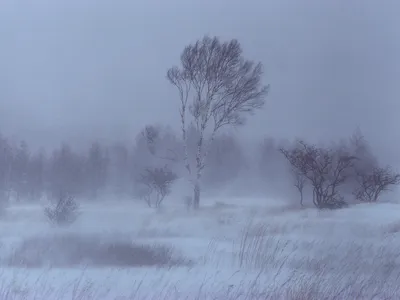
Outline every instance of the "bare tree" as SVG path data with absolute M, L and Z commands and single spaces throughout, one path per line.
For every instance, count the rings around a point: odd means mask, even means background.
M 48 184 L 48 192 L 54 197 L 58 197 L 60 189 L 74 196 L 81 195 L 87 182 L 84 170 L 84 157 L 80 156 L 77 152 L 73 151 L 69 145 L 63 144 L 60 148 L 55 150 L 49 163 Z
M 150 208 L 154 205 L 157 209 L 161 204 L 164 199 L 170 192 L 170 188 L 177 178 L 177 175 L 173 172 L 166 166 L 161 168 L 146 169 L 139 180 L 147 189 L 147 190 L 143 198 L 144 198 Z M 153 194 L 156 197 L 153 200 Z
M 147 144 L 149 152 L 153 155 L 157 154 L 156 153 L 156 143 L 160 135 L 160 129 L 154 126 L 150 125 L 146 126 L 145 127 L 141 133 L 145 140 Z
M 354 192 L 356 199 L 365 202 L 376 202 L 381 194 L 386 191 L 388 191 L 390 186 L 396 185 L 400 185 L 400 174 L 393 172 L 389 166 L 384 168 L 380 167 L 375 167 L 371 173 L 366 173 L 362 172 L 358 173 L 359 186 Z
M 233 135 L 223 134 L 219 134 L 214 140 L 210 147 L 206 161 L 207 166 L 202 175 L 202 183 L 204 187 L 208 187 L 215 188 L 228 183 L 235 179 L 246 167 L 246 158 L 243 152 L 243 150 L 239 142 Z
M 168 70 L 167 75 L 168 80 L 178 89 L 180 100 L 180 113 L 182 136 L 184 144 L 184 163 L 194 187 L 194 207 L 198 209 L 200 200 L 200 181 L 209 147 L 219 129 L 227 125 L 236 126 L 244 124 L 245 116 L 263 107 L 268 87 L 261 84 L 262 72 L 262 64 L 243 59 L 241 44 L 235 39 L 223 43 L 216 37 L 212 38 L 205 36 L 204 38 L 185 47 L 181 55 L 181 67 L 174 67 Z M 195 166 L 192 168 L 188 152 L 187 138 L 188 114 L 200 135 L 197 140 L 197 149 L 195 157 Z
M 108 150 L 99 143 L 97 142 L 93 142 L 89 149 L 87 158 L 84 161 L 84 172 L 88 189 L 90 190 L 90 195 L 92 199 L 96 199 L 100 191 L 106 187 L 109 164 L 109 157 Z
M 360 129 L 358 127 L 353 134 L 352 134 L 348 140 L 348 151 L 352 153 L 357 157 L 353 171 L 355 180 L 357 185 L 357 178 L 360 174 L 365 173 L 363 174 L 368 174 L 372 173 L 375 168 L 379 166 L 378 160 L 373 153 L 371 147 L 363 135 Z
M 12 162 L 14 157 L 13 148 L 8 139 L 4 138 L 0 134 L 0 205 L 2 208 L 6 207 L 10 199 L 12 188 L 12 172 L 13 166 Z
M 306 180 L 306 178 L 300 171 L 296 169 L 292 169 L 292 172 L 294 180 L 294 185 L 298 191 L 300 195 L 300 204 L 303 208 L 304 193 L 303 193 L 307 178 Z
M 121 143 L 115 143 L 110 149 L 110 166 L 108 169 L 109 173 L 108 180 L 109 186 L 112 187 L 113 192 L 119 196 L 127 195 L 130 192 L 132 183 L 131 170 L 132 172 L 132 158 L 128 149 L 127 146 Z
M 304 176 L 310 183 L 313 189 L 313 201 L 315 206 L 319 208 L 336 208 L 345 205 L 343 198 L 339 192 L 339 187 L 348 180 L 347 170 L 353 167 L 356 157 L 341 151 L 322 148 L 314 145 L 309 145 L 303 141 L 298 141 L 297 146 L 288 151 L 282 148 L 280 150 L 295 171 Z
M 390 166 L 382 167 L 380 166 L 377 158 L 372 153 L 371 147 L 365 139 L 360 129 L 357 129 L 351 137 L 350 140 L 350 146 L 358 158 L 354 166 L 353 175 L 356 187 L 353 190 L 353 194 L 357 200 L 364 202 L 376 202 L 382 193 L 389 190 L 391 186 L 400 184 L 400 174 L 393 171 Z
M 141 132 L 141 136 L 144 140 L 146 144 L 148 150 L 151 155 L 159 159 L 168 161 L 174 163 L 178 161 L 178 155 L 174 149 L 168 147 L 172 145 L 160 145 L 162 141 L 161 139 L 166 137 L 161 134 L 162 130 L 159 126 L 147 125 Z M 162 150 L 163 154 L 159 154 L 160 150 Z

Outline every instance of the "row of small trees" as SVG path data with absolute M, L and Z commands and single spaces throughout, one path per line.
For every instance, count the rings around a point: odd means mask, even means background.
M 384 191 L 388 191 L 390 187 L 400 184 L 400 173 L 393 172 L 389 166 L 381 167 L 360 131 L 356 131 L 348 140 L 328 146 L 309 144 L 301 139 L 278 149 L 271 143 L 263 143 L 262 148 L 277 162 L 273 154 L 281 153 L 288 163 L 284 165 L 284 160 L 281 160 L 281 167 L 289 166 L 294 185 L 300 194 L 300 205 L 304 205 L 305 189 L 309 188 L 313 204 L 320 209 L 336 209 L 349 205 L 345 198 L 351 195 L 355 201 L 366 202 L 376 202 Z M 179 163 L 177 152 L 172 149 L 160 147 L 159 143 L 161 136 L 160 128 L 149 126 L 144 129 L 139 137 L 153 160 L 147 160 L 147 167 L 141 169 L 134 182 L 142 188 L 141 195 L 149 207 L 159 207 L 165 198 L 171 191 L 171 186 L 178 178 L 177 169 L 173 170 L 174 166 Z M 46 218 L 55 225 L 67 225 L 74 221 L 79 215 L 79 206 L 72 195 L 68 192 L 60 190 L 53 203 L 44 210 Z M 165 163 L 162 167 L 159 163 Z M 156 163 L 148 164 L 151 161 Z
M 359 129 L 350 137 L 337 143 L 333 143 L 328 146 L 311 144 L 299 139 L 293 143 L 286 142 L 286 146 L 280 146 L 269 143 L 263 143 L 261 147 L 262 153 L 269 156 L 269 161 L 273 161 L 274 165 L 262 163 L 260 167 L 261 174 L 265 174 L 265 168 L 281 181 L 287 181 L 292 176 L 294 184 L 300 195 L 300 203 L 303 207 L 305 196 L 311 198 L 314 205 L 321 209 L 326 208 L 333 209 L 347 206 L 349 202 L 376 202 L 382 194 L 400 183 L 400 174 L 393 171 L 391 167 L 381 165 Z M 151 196 L 154 192 L 154 206 L 158 207 L 164 198 L 170 191 L 170 187 L 178 177 L 171 169 L 167 163 L 163 166 L 145 170 L 141 175 L 139 182 L 148 188 L 144 198 L 150 207 L 152 205 Z M 149 147 L 154 146 L 154 139 L 147 135 L 149 131 L 154 132 L 154 128 L 147 128 L 144 132 Z M 156 152 L 153 148 L 152 154 L 156 157 Z M 285 171 L 279 174 L 279 169 Z M 268 177 L 263 179 L 268 183 Z M 279 152 L 284 156 L 278 157 Z M 285 159 L 289 166 L 288 171 Z
M 144 190 L 153 190 L 155 184 L 149 185 L 147 181 L 152 175 L 160 177 L 163 172 L 167 172 L 168 177 L 176 179 L 183 176 L 183 168 L 181 163 L 182 143 L 173 131 L 161 126 L 147 126 L 137 136 L 135 140 L 125 144 L 119 143 L 111 146 L 95 142 L 85 150 L 79 151 L 65 143 L 50 152 L 41 151 L 33 152 L 25 142 L 15 143 L 4 137 L 0 137 L 0 199 L 39 200 L 43 194 L 58 195 L 61 190 L 66 191 L 74 196 L 95 199 L 104 192 L 120 197 L 129 197 L 142 196 L 148 198 Z M 245 152 L 236 138 L 230 135 L 221 135 L 213 142 L 208 158 L 210 166 L 206 170 L 204 178 L 204 184 L 210 187 L 227 183 L 239 174 L 245 159 Z M 144 134 L 145 130 L 157 134 L 152 137 Z M 193 127 L 189 132 L 189 136 L 196 136 Z M 164 197 L 167 193 L 162 189 Z M 196 149 L 193 144 L 190 149 Z
M 302 140 L 298 140 L 291 148 L 281 148 L 280 151 L 288 161 L 291 168 L 291 172 L 294 179 L 294 184 L 300 194 L 300 202 L 302 206 L 304 198 L 303 192 L 305 187 L 309 186 L 312 191 L 312 198 L 314 205 L 318 208 L 340 208 L 347 205 L 346 197 L 350 194 L 354 200 L 364 202 L 376 202 L 383 192 L 387 191 L 394 186 L 400 184 L 400 174 L 392 170 L 390 166 L 381 166 L 375 156 L 372 155 L 370 148 L 360 131 L 356 131 L 348 141 L 344 141 L 339 145 L 334 145 L 327 147 L 310 144 Z
M 82 193 L 84 192 L 91 196 L 96 194 L 97 191 L 104 185 L 106 176 L 108 159 L 104 150 L 100 144 L 94 143 L 86 154 L 79 154 L 73 151 L 66 143 L 47 156 L 43 150 L 33 154 L 25 142 L 15 144 L 1 136 L 0 141 L 0 191 L 1 195 L 0 199 L 4 201 L 12 198 L 18 200 L 22 199 L 26 200 L 28 199 L 37 200 L 46 192 L 50 194 L 54 193 L 58 193 L 62 188 L 74 194 Z
M 149 206 L 158 207 L 170 192 L 173 184 L 179 178 L 185 176 L 185 166 L 181 159 L 183 148 L 179 140 L 172 131 L 155 126 L 147 126 L 137 137 L 135 144 L 131 151 L 125 146 L 105 147 L 96 142 L 85 152 L 80 154 L 71 150 L 67 145 L 63 145 L 49 156 L 42 154 L 30 154 L 28 146 L 24 143 L 14 146 L 5 139 L 1 139 L 2 147 L 1 190 L 4 196 L 10 196 L 11 191 L 20 198 L 38 199 L 45 191 L 56 196 L 63 190 L 75 196 L 87 196 L 94 199 L 100 192 L 110 190 L 111 185 L 116 193 L 121 192 L 124 184 L 130 196 L 142 197 Z M 400 182 L 400 176 L 388 166 L 381 166 L 359 130 L 345 141 L 327 146 L 310 144 L 301 140 L 291 143 L 287 141 L 279 142 L 270 138 L 263 142 L 258 149 L 259 157 L 250 165 L 252 152 L 242 150 L 246 145 L 241 145 L 234 137 L 226 135 L 216 137 L 208 158 L 209 162 L 203 179 L 211 178 L 219 184 L 228 183 L 236 178 L 240 178 L 240 172 L 246 170 L 247 174 L 252 173 L 254 177 L 261 177 L 264 186 L 274 186 L 273 178 L 283 182 L 286 190 L 291 175 L 294 179 L 294 184 L 300 194 L 300 204 L 305 199 L 313 199 L 315 205 L 320 208 L 329 207 L 339 207 L 345 205 L 345 198 L 366 202 L 376 202 L 381 194 Z M 188 152 L 194 161 L 197 146 L 193 143 L 188 146 Z M 288 161 L 290 166 L 288 173 L 284 158 Z

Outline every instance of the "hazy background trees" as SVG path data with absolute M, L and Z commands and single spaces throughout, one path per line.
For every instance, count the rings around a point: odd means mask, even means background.
M 316 206 L 321 208 L 342 200 L 347 203 L 372 202 L 379 201 L 386 191 L 395 189 L 400 181 L 400 175 L 375 154 L 373 148 L 362 134 L 361 130 L 357 129 L 347 137 L 328 143 L 311 143 L 307 141 L 291 141 L 268 137 L 261 140 L 242 140 L 235 132 L 221 131 L 211 143 L 201 183 L 206 195 L 261 196 L 266 199 L 277 198 L 296 205 L 313 205 L 313 198 Z M 178 133 L 169 127 L 160 125 L 147 125 L 128 141 L 111 144 L 94 141 L 86 148 L 77 149 L 66 143 L 54 149 L 32 151 L 27 143 L 0 136 L 0 186 L 1 204 L 5 204 L 9 201 L 37 201 L 46 197 L 58 199 L 60 194 L 66 194 L 77 199 L 92 201 L 128 199 L 142 201 L 144 205 L 159 206 L 164 202 L 172 201 L 183 204 L 183 196 L 193 196 L 190 190 L 183 191 L 178 183 L 186 177 L 185 163 L 182 159 L 183 146 Z M 188 127 L 188 150 L 191 156 L 195 158 L 197 133 L 195 127 Z
M 269 87 L 262 82 L 262 64 L 245 59 L 240 43 L 235 39 L 222 41 L 217 37 L 206 37 L 186 46 L 181 54 L 180 66 L 167 69 L 167 79 L 178 91 L 176 108 L 180 126 L 180 131 L 161 124 L 147 124 L 130 139 L 110 145 L 100 141 L 85 141 L 86 147 L 73 148 L 69 143 L 64 143 L 47 154 L 42 151 L 32 151 L 26 141 L 14 141 L 0 136 L 0 194 L 2 202 L 40 199 L 44 196 L 57 201 L 53 212 L 58 211 L 59 205 L 71 203 L 77 198 L 94 200 L 111 196 L 144 200 L 149 207 L 160 207 L 164 200 L 174 191 L 188 201 L 193 208 L 200 208 L 200 191 L 216 195 L 230 190 L 243 196 L 260 195 L 266 198 L 275 197 L 292 201 L 295 192 L 299 192 L 300 206 L 312 203 L 318 208 L 341 208 L 352 202 L 376 202 L 384 192 L 400 183 L 400 174 L 380 163 L 359 128 L 350 136 L 322 143 L 315 143 L 301 139 L 292 141 L 266 136 L 260 141 L 254 138 L 245 142 L 231 130 L 243 125 L 248 117 L 263 108 Z M 184 191 L 175 183 L 184 181 L 190 184 L 193 192 Z
M 278 174 L 288 171 L 269 155 L 260 163 L 261 150 L 257 148 L 264 138 L 274 138 L 274 144 L 287 143 L 279 139 L 288 139 L 290 145 L 297 136 L 310 144 L 329 143 L 334 141 L 338 145 L 357 125 L 362 128 L 380 161 L 398 166 L 399 140 L 396 129 L 400 108 L 397 70 L 400 65 L 398 46 L 400 36 L 396 30 L 399 19 L 397 15 L 399 4 L 394 1 L 383 5 L 371 0 L 363 1 L 362 14 L 358 3 L 347 1 L 345 5 L 339 1 L 322 2 L 318 1 L 297 2 L 287 5 L 281 1 L 270 2 L 257 1 L 244 7 L 240 1 L 219 1 L 212 10 L 201 1 L 186 3 L 158 3 L 163 8 L 154 10 L 148 1 L 126 1 L 114 6 L 89 0 L 86 9 L 82 10 L 79 1 L 63 1 L 64 9 L 49 4 L 29 7 L 16 1 L 5 1 L 0 11 L 4 42 L 2 48 L 0 75 L 0 91 L 1 107 L 0 130 L 8 144 L 0 149 L 7 161 L 0 161 L 0 185 L 5 198 L 17 188 L 19 195 L 12 195 L 13 199 L 21 198 L 29 186 L 21 173 L 25 166 L 12 161 L 21 142 L 13 140 L 14 136 L 27 141 L 30 161 L 38 155 L 38 147 L 45 147 L 43 178 L 38 177 L 31 193 L 36 194 L 39 189 L 48 191 L 56 179 L 51 178 L 53 149 L 63 141 L 67 142 L 74 153 L 87 158 L 91 143 L 99 139 L 101 146 L 108 149 L 109 164 L 105 190 L 124 197 L 132 195 L 135 169 L 132 165 L 135 137 L 144 126 L 159 122 L 172 127 L 180 138 L 177 108 L 173 103 L 177 96 L 165 79 L 165 71 L 174 62 L 178 63 L 178 55 L 186 45 L 205 33 L 216 34 L 225 39 L 237 38 L 245 50 L 245 57 L 262 62 L 267 68 L 262 80 L 272 85 L 267 108 L 250 119 L 248 126 L 238 129 L 239 140 L 246 155 L 246 163 L 234 186 L 238 192 L 245 193 L 240 184 L 264 195 L 288 193 L 293 189 Z M 214 182 L 205 178 L 217 173 L 205 169 L 202 184 L 206 193 Z M 85 186 L 85 194 L 104 193 L 92 183 L 92 192 Z M 65 17 L 65 10 L 75 13 L 74 22 Z M 353 183 L 349 182 L 341 187 L 351 190 Z M 95 28 L 108 28 L 98 35 Z M 188 17 L 192 26 L 182 26 Z M 40 159 L 35 163 L 40 170 Z M 36 172 L 29 167 L 29 174 Z

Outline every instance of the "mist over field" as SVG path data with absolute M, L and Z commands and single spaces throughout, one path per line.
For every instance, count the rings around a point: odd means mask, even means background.
M 3 0 L 0 8 L 0 299 L 320 299 L 399 299 L 400 258 L 398 253 L 400 228 L 399 184 L 400 180 L 400 136 L 397 128 L 400 109 L 400 22 L 398 16 L 400 5 L 397 1 L 320 1 L 314 0 L 252 1 L 127 1 Z

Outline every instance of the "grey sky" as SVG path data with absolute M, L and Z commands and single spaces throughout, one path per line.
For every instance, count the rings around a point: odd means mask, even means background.
M 90 136 L 104 138 L 122 138 L 133 137 L 139 128 L 148 123 L 156 122 L 177 124 L 177 102 L 175 91 L 164 78 L 167 68 L 178 63 L 179 55 L 185 45 L 207 34 L 239 39 L 248 57 L 264 62 L 266 70 L 266 83 L 271 83 L 271 91 L 266 108 L 247 124 L 240 132 L 248 137 L 269 134 L 287 137 L 300 136 L 316 139 L 347 135 L 358 125 L 373 142 L 379 143 L 385 155 L 395 156 L 400 150 L 400 135 L 397 127 L 400 104 L 399 80 L 400 76 L 400 4 L 395 0 L 376 1 L 370 0 L 347 1 L 289 0 L 217 0 L 171 0 L 167 1 L 143 0 L 36 0 L 2 0 L 0 12 L 0 125 L 3 132 L 40 143 L 52 143 L 67 139 L 80 140 Z

